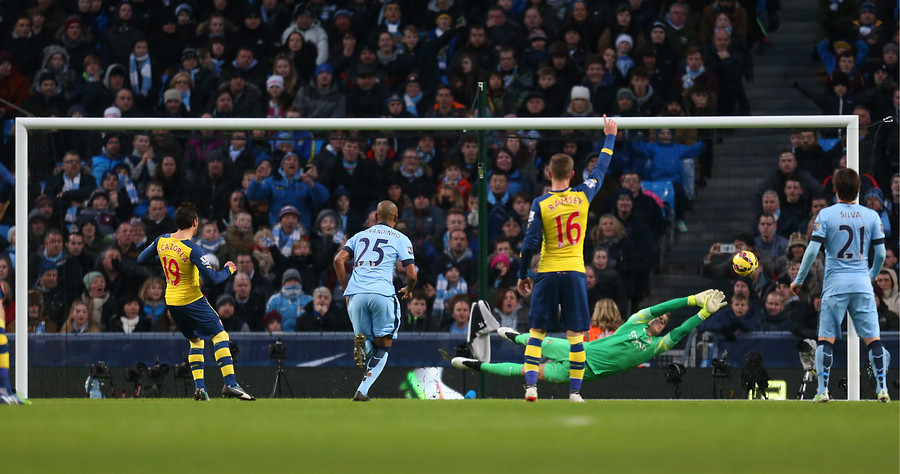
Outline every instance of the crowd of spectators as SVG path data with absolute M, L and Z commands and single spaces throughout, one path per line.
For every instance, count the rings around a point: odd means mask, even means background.
M 2 4 L 0 55 L 0 113 L 5 121 L 21 115 L 88 117 L 473 117 L 476 81 L 487 83 L 487 112 L 494 117 L 698 116 L 751 113 L 743 85 L 754 80 L 752 50 L 763 51 L 768 43 L 762 23 L 776 29 L 778 2 L 674 0 L 581 1 L 539 0 L 343 0 L 130 0 L 37 0 Z M 204 289 L 230 331 L 348 331 L 343 293 L 331 267 L 332 257 L 351 234 L 374 223 L 373 206 L 379 199 L 391 199 L 400 209 L 399 226 L 413 241 L 422 284 L 405 310 L 404 322 L 411 330 L 452 331 L 464 326 L 473 296 L 493 302 L 500 319 L 511 326 L 524 327 L 528 303 L 512 289 L 520 263 L 518 255 L 532 199 L 547 190 L 546 164 L 554 153 L 565 152 L 576 158 L 576 183 L 594 168 L 603 137 L 588 131 L 497 130 L 489 141 L 488 216 L 478 216 L 477 139 L 465 133 L 243 131 L 183 133 L 161 130 L 122 133 L 101 131 L 34 132 L 30 170 L 29 222 L 21 229 L 29 240 L 29 328 L 41 331 L 173 331 L 163 299 L 165 284 L 159 269 L 137 266 L 135 256 L 158 235 L 175 230 L 170 214 L 183 199 L 195 202 L 203 222 L 196 240 L 216 265 L 233 259 L 239 273 L 224 286 Z M 608 177 L 591 207 L 589 226 L 583 234 L 591 308 L 600 300 L 627 315 L 647 292 L 648 274 L 658 266 L 660 241 L 670 224 L 687 231 L 681 216 L 711 171 L 715 138 L 705 130 L 621 131 Z M 478 219 L 488 219 L 488 295 L 478 295 Z M 0 258 L 0 280 L 13 281 L 16 228 L 9 228 L 6 254 Z M 642 183 L 670 185 L 676 198 L 670 208 Z M 10 152 L 0 159 L 9 168 Z
M 742 332 L 792 331 L 797 337 L 816 339 L 817 317 L 821 301 L 824 260 L 821 251 L 797 297 L 790 293 L 789 286 L 796 276 L 818 212 L 837 201 L 830 184 L 834 170 L 848 166 L 846 136 L 814 130 L 794 130 L 783 149 L 777 153 L 777 166 L 760 183 L 750 202 L 757 215 L 745 233 L 734 236 L 731 243 L 714 243 L 704 261 L 703 274 L 721 281 L 721 286 L 732 289 L 731 307 L 723 317 L 712 318 L 698 328 L 731 338 Z M 860 127 L 860 203 L 880 214 L 886 237 L 887 258 L 874 286 L 881 330 L 900 331 L 900 302 L 897 290 L 898 222 L 900 218 L 900 178 L 898 160 L 898 104 L 898 36 L 896 3 L 871 1 L 855 2 L 820 2 L 820 39 L 816 46 L 817 56 L 822 61 L 821 80 L 825 93 L 804 92 L 815 99 L 825 114 L 858 114 Z M 759 267 L 750 277 L 736 277 L 729 262 L 734 251 L 752 250 L 759 259 Z M 883 117 L 893 117 L 893 121 L 880 123 Z

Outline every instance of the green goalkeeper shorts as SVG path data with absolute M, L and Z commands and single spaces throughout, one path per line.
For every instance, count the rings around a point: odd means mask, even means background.
M 549 382 L 554 383 L 569 383 L 569 359 L 570 345 L 566 339 L 549 337 L 546 337 L 542 343 L 542 356 L 552 360 L 544 364 L 544 379 Z M 592 372 L 589 366 L 585 365 L 585 371 L 583 380 L 592 380 L 600 378 Z

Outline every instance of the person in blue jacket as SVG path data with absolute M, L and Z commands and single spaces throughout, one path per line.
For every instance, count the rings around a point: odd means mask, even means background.
M 314 206 L 325 203 L 329 197 L 329 192 L 326 187 L 316 181 L 318 175 L 315 165 L 309 164 L 304 170 L 300 170 L 300 162 L 298 156 L 293 153 L 288 153 L 282 161 L 281 172 L 264 179 L 257 178 L 250 183 L 247 194 L 250 201 L 269 201 L 269 225 L 274 226 L 278 221 L 279 211 L 286 205 L 291 205 L 297 208 L 301 215 L 300 219 L 305 228 L 309 229 L 311 224 L 311 217 Z
M 684 213 L 688 199 L 685 190 L 685 177 L 683 160 L 699 156 L 705 148 L 703 141 L 697 141 L 694 145 L 688 146 L 672 142 L 673 133 L 671 129 L 659 129 L 657 133 L 658 140 L 654 142 L 635 141 L 631 143 L 631 148 L 646 160 L 641 173 L 641 179 L 653 181 L 671 181 L 675 190 L 675 209 L 679 231 L 686 232 L 687 228 L 683 221 Z

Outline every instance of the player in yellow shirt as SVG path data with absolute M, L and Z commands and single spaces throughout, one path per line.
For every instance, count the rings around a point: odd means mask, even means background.
M 168 310 L 180 331 L 190 342 L 189 361 L 196 387 L 194 398 L 199 401 L 210 400 L 204 381 L 204 339 L 211 339 L 214 345 L 214 353 L 225 382 L 222 392 L 223 397 L 237 398 L 243 400 L 255 400 L 255 398 L 242 389 L 236 381 L 229 345 L 229 337 L 218 316 L 201 291 L 199 277 L 203 277 L 204 282 L 214 285 L 219 284 L 235 273 L 235 264 L 228 260 L 222 270 L 216 271 L 211 267 L 203 249 L 192 241 L 198 229 L 198 218 L 194 203 L 184 202 L 175 211 L 174 220 L 178 229 L 175 233 L 161 235 L 139 255 L 138 262 L 142 264 L 150 264 L 156 261 L 161 263 L 167 283 L 165 297 Z
M 570 187 L 570 182 L 574 174 L 573 158 L 565 154 L 555 154 L 550 161 L 551 191 L 537 198 L 533 202 L 521 254 L 521 262 L 517 287 L 523 297 L 534 291 L 529 316 L 529 337 L 526 345 L 524 366 L 526 387 L 525 400 L 533 402 L 537 400 L 538 370 L 541 358 L 541 345 L 548 329 L 558 326 L 566 331 L 570 347 L 569 357 L 570 401 L 584 402 L 580 394 L 586 358 L 583 346 L 584 332 L 589 329 L 590 313 L 587 302 L 587 285 L 584 271 L 583 244 L 587 229 L 588 210 L 591 201 L 599 190 L 611 160 L 617 131 L 617 123 L 604 117 L 605 143 L 598 160 L 588 179 L 578 186 Z M 541 254 L 538 273 L 534 281 L 526 275 L 533 253 L 538 250 Z

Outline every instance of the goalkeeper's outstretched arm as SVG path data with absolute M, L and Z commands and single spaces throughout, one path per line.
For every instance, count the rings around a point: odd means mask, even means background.
M 708 298 L 717 290 L 709 289 L 694 295 L 681 298 L 677 298 L 646 308 L 640 310 L 629 318 L 628 323 L 637 323 L 641 324 L 646 323 L 655 318 L 669 312 L 688 306 L 704 306 Z
M 708 290 L 693 297 L 695 297 L 705 294 L 703 308 L 695 315 L 690 318 L 681 325 L 671 331 L 659 341 L 655 350 L 655 354 L 659 354 L 668 351 L 673 347 L 684 337 L 711 315 L 726 305 L 724 293 L 717 290 Z

